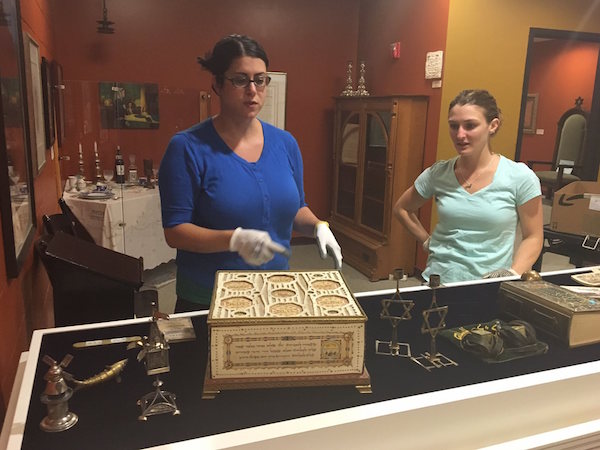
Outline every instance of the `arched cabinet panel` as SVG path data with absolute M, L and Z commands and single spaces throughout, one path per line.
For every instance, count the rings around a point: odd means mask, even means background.
M 411 275 L 415 270 L 416 242 L 397 221 L 392 221 L 392 209 L 396 200 L 414 181 L 422 169 L 427 107 L 427 98 L 419 96 L 396 96 L 392 97 L 336 97 L 333 189 L 332 210 L 329 221 L 342 248 L 344 260 L 365 274 L 372 280 L 384 279 L 397 268 L 402 268 Z

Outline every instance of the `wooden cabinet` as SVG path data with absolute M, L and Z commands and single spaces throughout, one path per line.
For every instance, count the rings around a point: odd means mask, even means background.
M 427 98 L 422 96 L 392 96 L 388 97 L 336 97 L 333 167 L 334 171 L 333 184 L 332 212 L 329 223 L 342 249 L 344 260 L 373 280 L 384 279 L 397 268 L 403 268 L 408 275 L 414 272 L 416 252 L 416 241 L 392 215 L 393 205 L 402 193 L 411 185 L 422 170 L 427 107 Z

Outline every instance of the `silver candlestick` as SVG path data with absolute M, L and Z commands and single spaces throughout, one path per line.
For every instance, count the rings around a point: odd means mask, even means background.
M 340 96 L 354 96 L 353 84 L 352 77 L 352 61 L 348 61 L 347 63 L 346 76 L 346 85 L 343 90 L 340 94 Z
M 448 312 L 448 306 L 438 306 L 437 299 L 437 291 L 441 284 L 440 276 L 436 274 L 431 274 L 429 281 L 429 286 L 432 292 L 432 300 L 429 308 L 422 311 L 424 321 L 421 328 L 421 334 L 430 334 L 430 351 L 421 354 L 421 356 L 410 358 L 415 362 L 424 368 L 429 371 L 449 366 L 459 366 L 456 362 L 437 351 L 436 341 L 436 337 L 439 331 L 446 327 L 445 319 Z M 437 317 L 437 323 L 434 322 Z
M 95 166 L 95 181 L 98 182 L 102 180 L 103 176 L 102 171 L 100 165 L 100 161 L 98 151 L 97 143 L 95 140 L 94 145 Z
M 412 317 L 410 313 L 415 303 L 411 300 L 403 300 L 400 294 L 399 287 L 400 281 L 404 279 L 404 273 L 403 269 L 396 269 L 394 272 L 394 278 L 396 281 L 396 291 L 391 299 L 383 299 L 381 302 L 382 306 L 382 310 L 379 317 L 384 320 L 389 320 L 392 326 L 392 336 L 390 341 L 386 341 L 376 340 L 375 350 L 377 354 L 392 356 L 411 357 L 411 351 L 409 343 L 398 342 L 398 335 L 397 328 L 400 321 L 410 320 Z M 402 310 L 401 315 L 394 315 L 392 309 L 397 305 L 402 306 Z
M 365 62 L 361 60 L 360 65 L 360 74 L 358 82 L 357 90 L 355 91 L 355 95 L 358 96 L 368 96 L 370 95 L 366 88 L 365 73 L 366 71 L 365 66 Z
M 84 178 L 85 173 L 84 166 L 83 156 L 82 145 L 83 144 L 79 143 L 79 147 L 78 151 L 79 155 L 79 162 L 78 160 L 79 168 L 79 174 L 80 178 Z

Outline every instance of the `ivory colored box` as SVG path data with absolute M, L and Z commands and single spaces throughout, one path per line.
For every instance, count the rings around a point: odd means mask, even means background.
M 211 306 L 208 317 L 210 348 L 210 375 L 212 379 L 251 379 L 275 377 L 296 377 L 361 374 L 364 370 L 365 324 L 367 318 L 349 290 L 340 272 L 330 271 L 217 271 Z

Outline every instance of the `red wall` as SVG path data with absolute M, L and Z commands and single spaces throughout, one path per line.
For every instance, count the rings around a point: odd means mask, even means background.
M 589 112 L 593 93 L 593 89 L 600 44 L 585 42 L 569 42 L 561 40 L 550 40 L 536 43 L 531 58 L 530 75 L 528 92 L 539 94 L 537 113 L 536 129 L 544 129 L 544 135 L 530 134 L 523 134 L 520 160 L 525 161 L 531 160 L 552 161 L 557 131 L 557 123 L 561 115 L 567 110 L 575 106 L 575 99 L 581 96 L 584 100 L 582 107 Z M 544 170 L 541 165 L 535 170 Z
M 449 6 L 449 0 L 409 1 L 369 0 L 361 3 L 358 57 L 366 61 L 366 76 L 367 88 L 371 95 L 408 94 L 429 96 L 429 102 L 423 167 L 428 167 L 436 160 L 441 96 L 441 89 L 431 87 L 431 80 L 425 80 L 425 62 L 427 52 L 445 49 Z M 431 221 L 431 202 L 420 210 L 420 219 L 427 228 Z M 399 59 L 392 59 L 389 45 L 394 42 L 401 42 L 401 54 Z M 426 254 L 418 247 L 416 266 L 423 270 L 426 262 Z M 420 174 L 416 173 L 415 178 Z
M 257 0 L 250 2 L 235 0 L 131 0 L 107 3 L 109 19 L 115 22 L 115 35 L 96 34 L 96 21 L 102 17 L 101 2 L 97 0 L 21 0 L 23 26 L 39 44 L 41 55 L 61 63 L 67 86 L 65 109 L 67 136 L 62 148 L 53 149 L 71 157 L 71 161 L 62 163 L 62 178 L 77 170 L 77 143 L 84 143 L 87 175 L 93 172 L 92 150 L 93 140 L 99 141 L 102 164 L 112 166 L 115 145 L 120 144 L 126 153 L 135 152 L 139 160 L 150 157 L 158 163 L 171 134 L 198 121 L 197 94 L 201 91 L 211 92 L 209 75 L 200 69 L 195 58 L 210 49 L 216 40 L 229 33 L 250 34 L 263 44 L 271 61 L 270 70 L 288 72 L 286 127 L 298 139 L 304 158 L 306 196 L 314 211 L 321 217 L 329 216 L 331 189 L 331 167 L 333 135 L 333 98 L 344 88 L 346 61 L 367 60 L 367 87 L 372 95 L 415 94 L 430 96 L 424 165 L 430 165 L 435 159 L 440 97 L 441 91 L 432 89 L 423 76 L 426 51 L 444 50 L 449 0 L 412 1 L 366 0 L 305 0 Z M 5 277 L 4 259 L 0 257 L 0 297 L 3 307 L 0 325 L 0 405 L 6 406 L 20 353 L 27 349 L 32 329 L 53 326 L 51 288 L 41 265 L 31 249 L 19 279 L 9 280 Z M 161 124 L 159 130 L 101 130 L 98 126 L 98 81 L 146 82 L 157 83 L 161 91 L 159 102 Z M 34 182 L 38 232 L 41 228 L 41 215 L 57 212 L 56 164 L 48 150 L 46 165 Z M 389 59 L 389 43 L 402 41 L 402 55 L 399 61 Z M 218 111 L 218 100 L 213 98 L 212 114 Z
M 57 45 L 57 60 L 62 64 L 68 92 L 66 96 L 67 138 L 62 150 L 72 160 L 64 164 L 63 177 L 77 172 L 77 144 L 83 141 L 87 175 L 93 174 L 93 140 L 99 141 L 102 164 L 113 166 L 115 145 L 121 145 L 126 157 L 133 151 L 139 162 L 143 158 L 151 158 L 158 163 L 171 136 L 179 129 L 188 127 L 198 121 L 198 91 L 211 92 L 210 77 L 196 62 L 196 57 L 210 50 L 217 40 L 229 33 L 248 34 L 262 43 L 270 59 L 270 70 L 288 72 L 286 127 L 299 141 L 305 163 L 305 189 L 308 202 L 320 217 L 329 215 L 333 98 L 343 87 L 346 61 L 356 54 L 359 0 L 345 1 L 343 9 L 337 0 L 313 0 L 301 2 L 294 0 L 260 0 L 245 2 L 231 0 L 211 1 L 183 0 L 172 2 L 161 0 L 132 0 L 108 3 L 108 18 L 115 23 L 115 35 L 96 34 L 96 22 L 101 16 L 100 3 L 95 0 L 52 0 L 54 29 Z M 98 128 L 98 81 L 147 82 L 159 84 L 160 129 L 156 130 L 103 130 Z M 211 113 L 218 112 L 218 99 L 213 95 Z M 182 89 L 188 94 L 180 97 L 171 94 L 176 89 Z
M 20 353 L 28 348 L 31 334 L 34 329 L 53 326 L 51 288 L 44 269 L 31 248 L 17 279 L 7 279 L 5 270 L 3 241 L 0 239 L 0 303 L 2 307 L 0 318 L 0 387 L 0 416 L 3 417 L 14 379 Z M 21 4 L 22 24 L 23 30 L 29 33 L 39 45 L 41 55 L 52 59 L 53 49 L 53 42 L 48 14 L 48 0 L 23 0 Z M 49 150 L 46 155 L 47 162 L 39 176 L 34 181 L 37 231 L 38 237 L 41 229 L 41 217 L 43 213 L 51 214 L 58 211 L 57 194 L 54 179 L 55 173 Z

